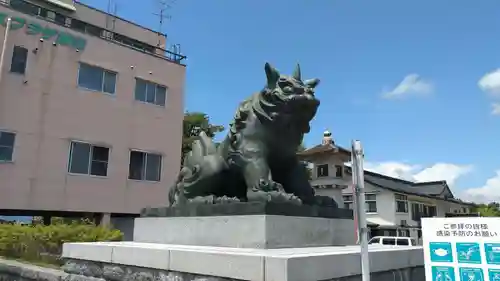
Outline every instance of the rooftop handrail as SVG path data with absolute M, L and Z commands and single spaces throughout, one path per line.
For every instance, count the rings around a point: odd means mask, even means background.
M 17 9 L 11 5 L 10 0 L 0 0 L 0 4 L 8 7 L 16 11 L 32 16 L 36 17 L 45 21 L 50 22 L 63 27 L 68 28 L 76 32 L 84 33 L 86 35 L 94 37 L 98 37 L 104 40 L 118 44 L 122 46 L 130 48 L 134 50 L 179 64 L 183 64 L 182 61 L 188 58 L 184 55 L 162 48 L 158 46 L 154 46 L 138 40 L 113 31 L 102 27 L 97 27 L 102 30 L 99 36 L 86 32 L 72 28 L 72 26 L 66 22 L 63 24 L 42 16 L 29 14 L 24 11 Z M 114 34 L 129 38 L 136 41 L 141 44 L 152 48 L 153 52 L 131 45 L 124 43 L 114 39 Z M 37 7 L 46 9 L 47 8 L 22 0 L 18 0 Z M 82 21 L 70 16 L 64 15 L 68 19 L 75 20 Z M 85 22 L 84 22 L 86 24 L 90 24 Z

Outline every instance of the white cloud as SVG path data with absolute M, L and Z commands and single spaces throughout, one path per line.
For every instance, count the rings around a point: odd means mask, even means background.
M 486 74 L 479 80 L 478 84 L 479 88 L 485 92 L 495 96 L 500 96 L 500 69 L 496 69 L 496 70 L 490 72 Z
M 433 93 L 434 88 L 433 84 L 429 81 L 423 79 L 417 74 L 410 74 L 405 76 L 401 82 L 393 89 L 389 91 L 385 91 L 382 96 L 385 98 L 398 98 L 405 97 L 409 95 L 425 95 Z
M 491 114 L 494 115 L 500 115 L 500 103 L 493 103 L 492 106 L 492 110 Z
M 411 165 L 399 162 L 378 162 L 380 163 L 364 162 L 364 169 L 370 171 L 378 173 L 392 177 L 407 180 L 414 180 L 413 176 L 417 170 L 421 168 L 417 165 Z
M 471 188 L 464 191 L 464 196 L 469 200 L 474 202 L 478 202 L 487 203 L 495 201 L 497 202 L 500 201 L 500 170 L 497 170 L 492 178 L 489 178 L 483 186 L 474 188 Z
M 427 167 L 423 167 L 420 165 L 414 165 L 398 162 L 381 162 L 377 163 L 365 162 L 364 169 L 393 177 L 417 182 L 436 181 L 443 180 L 447 181 L 448 185 L 452 186 L 456 183 L 457 179 L 471 172 L 473 167 L 470 165 L 459 165 L 447 163 L 436 163 Z

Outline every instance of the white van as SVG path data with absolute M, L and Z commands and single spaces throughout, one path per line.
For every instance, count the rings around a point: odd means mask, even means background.
M 375 236 L 368 241 L 368 244 L 388 245 L 409 246 L 416 246 L 416 242 L 413 238 L 407 237 L 384 236 Z

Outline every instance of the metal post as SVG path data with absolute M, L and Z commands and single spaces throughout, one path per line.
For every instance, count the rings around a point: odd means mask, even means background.
M 10 18 L 11 17 L 7 18 L 6 28 L 5 30 L 3 43 L 2 48 L 0 55 L 0 83 L 3 77 L 3 71 L 4 59 L 7 42 L 8 37 L 12 19 Z
M 364 172 L 363 163 L 364 153 L 360 141 L 354 140 L 352 143 L 352 172 L 354 190 L 356 205 L 358 232 L 360 248 L 361 261 L 362 277 L 362 281 L 370 281 L 369 255 L 368 248 L 368 236 L 367 238 L 368 230 L 366 220 L 365 200 L 364 183 Z

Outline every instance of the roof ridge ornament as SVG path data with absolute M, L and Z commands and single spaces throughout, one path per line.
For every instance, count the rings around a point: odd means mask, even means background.
M 332 133 L 327 129 L 328 130 L 325 130 L 323 134 L 322 145 L 335 145 L 335 144 L 332 137 Z

